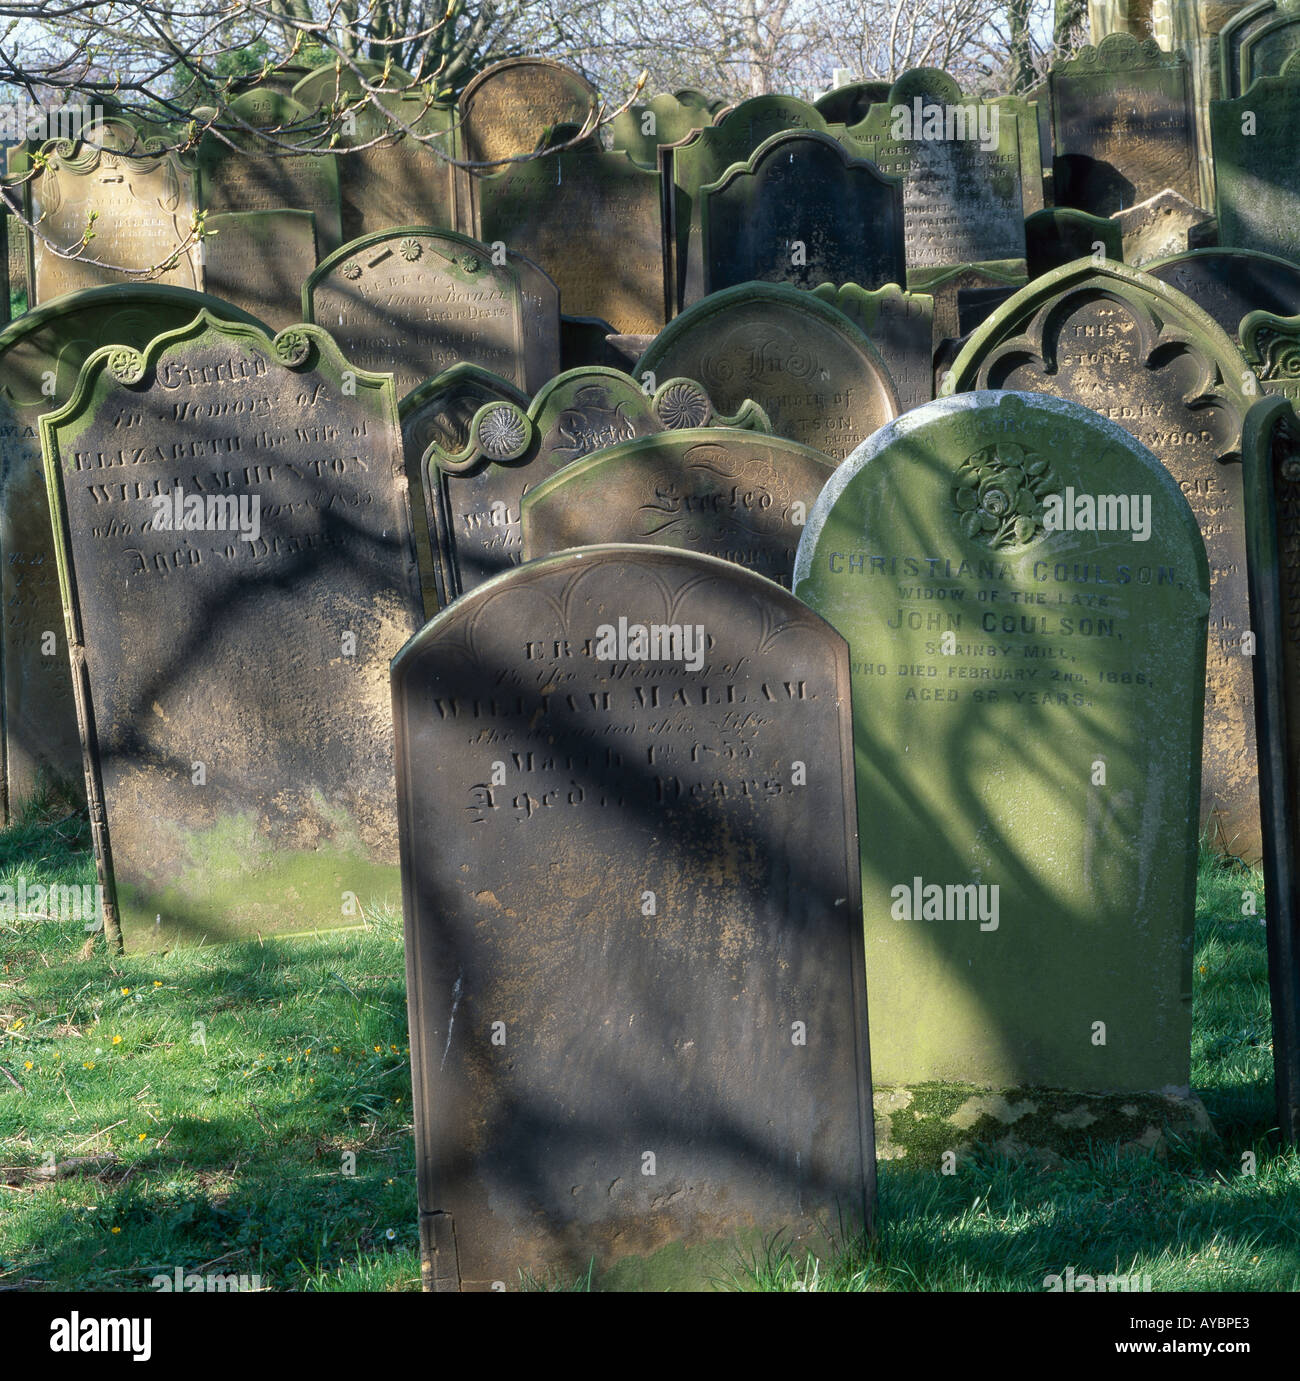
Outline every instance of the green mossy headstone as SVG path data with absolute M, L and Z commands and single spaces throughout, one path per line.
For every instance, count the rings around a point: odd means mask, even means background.
M 939 69 L 921 68 L 904 73 L 893 85 L 886 103 L 873 107 L 864 121 L 841 132 L 842 143 L 856 157 L 871 160 L 883 173 L 902 177 L 908 287 L 925 288 L 911 276 L 915 270 L 933 271 L 954 266 L 1012 261 L 1024 272 L 1025 242 L 1018 121 L 994 105 L 963 97 L 959 84 Z
M 1190 1066 L 1192 933 L 1195 906 L 1201 723 L 1209 573 L 1195 518 L 1172 478 L 1126 431 L 1070 402 L 1032 394 L 981 392 L 929 403 L 880 430 L 838 469 L 817 502 L 799 547 L 794 592 L 846 636 L 850 644 L 873 1073 L 877 1086 L 959 1081 L 990 1088 L 1034 1086 L 1092 1091 L 1186 1090 Z M 1073 530 L 1080 498 L 1131 497 L 1132 530 Z M 1063 504 L 1068 522 L 1055 524 L 1053 499 Z M 1134 540 L 1144 513 L 1147 539 Z
M 670 312 L 679 312 L 705 295 L 699 195 L 702 187 L 715 182 L 734 164 L 745 162 L 761 144 L 776 134 L 794 130 L 834 133 L 814 107 L 792 96 L 766 95 L 745 100 L 716 117 L 714 124 L 659 152 L 667 215 L 665 230 L 665 274 Z
M 1210 119 L 1216 180 L 1215 206 L 1220 246 L 1253 250 L 1300 262 L 1300 73 L 1260 78 L 1239 98 L 1210 102 Z
M 1109 217 L 1094 216 L 1087 212 L 1072 208 L 1051 206 L 1026 217 L 1028 277 L 1034 278 L 1083 257 L 1101 256 L 1117 261 L 1123 260 L 1123 241 L 1119 225 Z
M 635 104 L 615 116 L 610 126 L 614 149 L 624 150 L 638 163 L 651 168 L 658 168 L 658 147 L 676 143 L 688 137 L 693 131 L 710 126 L 713 122 L 708 99 L 702 92 L 684 89 L 674 93 L 660 93 L 644 104 Z
M 315 217 L 311 211 L 277 210 L 209 214 L 205 222 L 203 275 L 205 291 L 253 314 L 277 331 L 302 320 L 302 287 L 317 265 Z
M 1245 358 L 1218 326 L 1189 299 L 1141 271 L 1108 261 L 1103 267 L 1084 260 L 1043 275 L 999 308 L 971 337 L 950 369 L 949 391 L 1003 388 L 1046 393 L 1074 400 L 1121 425 L 1158 456 L 1184 492 L 1200 524 L 1213 573 L 1204 740 L 1203 823 L 1214 846 L 1255 863 L 1260 855 L 1257 767 L 1250 658 L 1242 653 L 1242 638 L 1249 628 L 1239 455 L 1242 422 L 1254 397 Z
M 905 411 L 933 398 L 934 300 L 927 294 L 907 291 L 892 283 L 876 290 L 868 290 L 855 283 L 840 284 L 826 283 L 813 288 L 813 293 L 848 317 L 867 337 L 879 352 L 897 389 L 901 410 Z
M 113 343 L 141 349 L 160 331 L 187 324 L 202 309 L 256 326 L 256 322 L 225 302 L 173 286 L 138 284 L 90 289 L 61 297 L 25 313 L 0 334 L 0 596 L 6 614 L 0 624 L 0 703 L 4 740 L 0 764 L 0 816 L 5 822 L 46 783 L 77 800 L 84 799 L 84 767 L 41 451 L 39 418 L 70 399 L 83 362 L 99 348 Z
M 905 279 L 903 185 L 899 178 L 883 175 L 869 159 L 852 157 L 843 144 L 829 136 L 812 131 L 782 132 L 763 142 L 747 161 L 733 165 L 718 181 L 703 186 L 698 193 L 706 294 L 751 281 L 784 282 L 807 290 L 826 280 L 838 284 L 856 282 L 873 289 Z
M 398 861 L 387 662 L 420 625 L 422 609 L 392 380 L 351 368 L 324 331 L 303 325 L 277 335 L 201 311 L 188 325 L 153 338 L 142 351 L 112 345 L 87 359 L 69 402 L 41 419 L 41 433 L 80 724 L 86 737 L 91 820 L 110 936 L 117 921 L 130 951 L 362 923 L 364 907 L 396 903 Z

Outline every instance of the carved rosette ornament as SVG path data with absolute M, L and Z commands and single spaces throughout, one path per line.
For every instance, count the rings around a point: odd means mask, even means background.
M 1044 504 L 1049 495 L 1060 493 L 1060 484 L 1047 459 L 1015 443 L 1003 442 L 982 449 L 967 458 L 955 473 L 952 495 L 962 531 L 969 537 L 980 540 L 996 551 L 1023 547 L 1045 533 Z
M 706 393 L 699 385 L 687 380 L 670 380 L 662 386 L 655 396 L 654 405 L 655 412 L 666 429 L 673 430 L 707 425 L 713 409 Z
M 109 356 L 107 363 L 109 371 L 115 380 L 124 385 L 135 385 L 142 381 L 146 373 L 144 356 L 138 351 L 129 347 L 122 346 L 114 349 Z
M 274 339 L 273 348 L 277 358 L 286 366 L 293 368 L 303 365 L 307 360 L 311 352 L 311 340 L 305 332 L 291 328 L 280 332 Z
M 528 445 L 530 434 L 530 425 L 526 416 L 513 404 L 501 403 L 487 407 L 478 415 L 476 427 L 478 446 L 482 453 L 493 460 L 500 461 L 514 459 L 521 455 Z

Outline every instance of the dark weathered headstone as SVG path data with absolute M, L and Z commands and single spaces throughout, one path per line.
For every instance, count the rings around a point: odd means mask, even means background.
M 1243 390 L 1244 360 L 1233 342 L 1187 298 L 1137 270 L 1108 262 L 1104 268 L 1083 260 L 1038 278 L 976 330 L 952 368 L 949 384 L 954 391 L 1000 388 L 1049 393 L 1077 401 L 1121 425 L 1159 457 L 1184 492 L 1201 526 L 1213 575 L 1204 734 L 1203 819 L 1214 845 L 1256 862 L 1260 846 L 1256 756 L 1249 658 L 1242 655 L 1241 639 L 1248 627 L 1240 457 L 1241 424 L 1252 397 Z
M 333 66 L 315 71 L 297 83 L 292 94 L 305 108 L 339 116 L 340 127 L 337 148 L 345 151 L 338 158 L 343 239 L 347 240 L 405 225 L 424 225 L 452 229 L 458 225 L 455 127 L 455 109 L 433 100 L 431 86 L 415 86 L 409 74 L 393 67 L 384 82 L 384 63 L 372 60 L 358 65 L 369 83 L 384 89 L 369 94 L 351 69 L 336 72 Z
M 637 162 L 647 167 L 658 168 L 658 147 L 679 142 L 695 130 L 708 127 L 713 121 L 708 97 L 698 91 L 684 89 L 672 94 L 660 93 L 645 104 L 635 104 L 616 115 L 610 126 L 614 148 L 624 150 Z
M 428 617 L 451 601 L 457 591 L 445 587 L 446 561 L 434 559 L 428 515 L 435 509 L 425 502 L 426 458 L 434 446 L 439 454 L 456 455 L 470 446 L 475 414 L 488 403 L 509 402 L 526 412 L 530 397 L 512 383 L 477 365 L 461 362 L 422 383 L 399 400 L 399 412 L 426 613 Z
M 1259 78 L 1246 94 L 1235 99 L 1210 102 L 1210 114 L 1216 181 L 1216 208 L 1220 246 L 1254 250 L 1300 262 L 1300 119 L 1300 74 Z
M 1073 208 L 1049 207 L 1026 218 L 1026 240 L 1029 278 L 1033 278 L 1080 258 L 1099 255 L 1118 261 L 1123 261 L 1123 240 L 1119 224 L 1113 218 L 1096 216 Z
M 604 448 L 570 464 L 524 495 L 522 507 L 523 556 L 526 561 L 570 548 L 606 542 L 642 543 L 695 551 L 737 563 L 789 588 L 797 543 L 808 513 L 836 464 L 820 452 L 780 438 L 715 427 L 669 431 Z
M 734 565 L 684 551 L 615 545 L 532 562 L 461 598 L 406 646 L 393 664 L 423 1275 L 428 1290 L 512 1289 L 528 1278 L 590 1277 L 597 1288 L 706 1289 L 746 1250 L 780 1232 L 798 1253 L 869 1225 L 874 1201 L 874 1159 L 853 800 L 847 657 L 842 639 L 787 592 Z M 636 626 L 660 639 L 642 650 Z
M 302 316 L 328 329 L 348 359 L 374 372 L 393 372 L 399 395 L 461 361 L 479 364 L 524 389 L 539 387 L 559 369 L 559 304 L 556 286 L 534 263 L 510 251 L 495 256 L 491 247 L 449 230 L 406 225 L 347 244 L 323 261 L 302 286 Z
M 698 379 L 720 411 L 732 414 L 750 398 L 768 414 L 773 434 L 798 441 L 839 459 L 900 410 L 897 391 L 881 356 L 851 320 L 813 295 L 785 285 L 756 283 L 725 290 L 697 303 L 662 330 L 633 370 L 638 382 L 650 373 L 658 384 L 671 377 Z
M 891 82 L 879 80 L 863 80 L 848 83 L 825 93 L 814 102 L 813 106 L 824 119 L 831 124 L 848 125 L 856 124 L 868 115 L 872 106 L 887 101 Z
M 1267 903 L 1267 937 L 1278 1120 L 1285 1144 L 1300 1143 L 1300 426 L 1291 403 L 1276 398 L 1258 403 L 1248 414 L 1243 431 L 1243 469 L 1252 631 L 1258 641 L 1253 661 L 1260 762 L 1261 809 L 1264 832 L 1263 860 Z
M 34 304 L 71 292 L 131 280 L 115 268 L 142 270 L 166 264 L 153 281 L 197 290 L 200 286 L 200 248 L 191 231 L 195 206 L 193 163 L 179 155 L 160 152 L 170 143 L 165 135 L 124 119 L 108 118 L 87 128 L 85 140 L 53 140 L 41 148 L 48 165 L 30 185 L 30 206 L 42 234 L 64 251 L 80 250 L 79 258 L 57 255 L 39 236 L 33 237 Z
M 562 370 L 591 367 L 625 368 L 621 360 L 617 358 L 609 343 L 609 337 L 615 333 L 611 324 L 597 317 L 579 317 L 562 314 L 560 321 L 560 366 Z
M 1214 242 L 1215 222 L 1211 213 L 1168 188 L 1142 202 L 1115 213 L 1113 219 L 1120 228 L 1123 245 L 1122 261 L 1134 267 L 1143 267 L 1156 260 L 1183 253 L 1203 241 Z
M 87 748 L 92 830 L 110 935 L 116 919 L 131 950 L 358 923 L 364 906 L 394 901 L 398 856 L 386 663 L 420 625 L 422 609 L 392 379 L 351 368 L 324 331 L 303 325 L 271 338 L 257 326 L 224 322 L 205 311 L 186 327 L 155 337 L 143 352 L 112 345 L 86 361 L 71 402 L 40 420 L 59 566 L 78 677 L 73 683 Z
M 987 317 L 995 307 L 1019 290 L 1027 280 L 1024 271 L 1003 270 L 993 265 L 969 265 L 923 274 L 910 275 L 909 282 L 924 283 L 924 291 L 934 300 L 934 337 L 936 341 L 967 335 Z
M 343 243 L 337 159 L 331 153 L 298 153 L 289 151 L 326 144 L 320 116 L 287 95 L 270 89 L 256 89 L 232 100 L 216 131 L 205 136 L 199 148 L 200 203 L 208 213 L 292 210 L 305 210 L 314 213 L 318 250 L 324 255 Z
M 1244 94 L 1258 77 L 1279 75 L 1287 62 L 1300 48 L 1300 14 L 1285 0 L 1256 0 L 1237 9 L 1219 31 L 1221 86 L 1223 97 L 1232 98 Z
M 901 410 L 905 411 L 933 398 L 934 302 L 930 295 L 905 291 L 893 283 L 872 292 L 852 283 L 840 286 L 828 283 L 813 288 L 813 293 L 848 317 L 867 337 L 876 348 L 888 369 L 897 391 Z
M 1265 311 L 1255 311 L 1247 314 L 1241 321 L 1239 329 L 1242 351 L 1250 370 L 1263 392 L 1300 400 L 1300 316 L 1279 316 Z
M 160 331 L 188 323 L 200 309 L 252 322 L 228 304 L 177 288 L 148 284 L 90 289 L 27 312 L 0 334 L 0 560 L 0 597 L 6 614 L 0 624 L 0 713 L 4 739 L 0 763 L 0 818 L 5 821 L 44 784 L 77 800 L 84 799 L 84 764 L 73 699 L 72 680 L 39 435 L 39 417 L 70 399 L 83 362 L 99 348 L 112 343 L 141 348 Z
M 1025 242 L 1018 121 L 996 106 L 963 97 L 957 81 L 937 69 L 918 69 L 904 74 L 893 85 L 887 102 L 873 108 L 864 122 L 843 131 L 843 143 L 855 156 L 872 160 L 882 172 L 903 178 L 908 287 L 930 291 L 916 271 L 935 271 L 958 265 L 997 263 L 1009 271 L 1024 270 Z
M 1170 187 L 1194 204 L 1200 194 L 1191 74 L 1182 54 L 1163 51 L 1153 39 L 1140 41 L 1126 34 L 1113 32 L 1097 47 L 1086 47 L 1052 67 L 1049 77 L 1054 125 L 1054 188 L 1056 203 L 1107 216 Z
M 705 294 L 755 280 L 786 283 L 808 290 L 823 282 L 856 282 L 873 289 L 905 278 L 903 184 L 899 178 L 884 175 L 868 159 L 851 157 L 842 143 L 823 133 L 782 132 L 764 141 L 747 161 L 733 165 L 720 179 L 698 190 Z
M 466 445 L 451 453 L 434 438 L 418 457 L 432 554 L 438 572 L 437 585 L 449 598 L 475 587 L 521 560 L 520 505 L 524 494 L 564 466 L 605 447 L 671 429 L 727 426 L 768 432 L 769 424 L 761 409 L 744 399 L 733 416 L 719 416 L 704 389 L 685 378 L 665 379 L 651 396 L 620 371 L 600 367 L 567 371 L 547 384 L 524 410 L 506 400 L 481 407 L 471 420 Z
M 637 164 L 626 154 L 593 147 L 554 153 L 475 180 L 482 240 L 490 244 L 498 241 L 533 260 L 557 282 L 564 311 L 571 315 L 601 317 L 622 332 L 654 332 L 664 323 L 663 232 L 659 174 Z
M 1195 913 L 1201 713 L 1209 575 L 1194 515 L 1161 463 L 1122 429 L 1066 400 L 1027 394 L 977 393 L 928 403 L 881 430 L 835 473 L 814 509 L 799 547 L 794 591 L 849 639 L 851 657 L 865 930 L 871 996 L 873 1077 L 879 1086 L 944 1082 L 1116 1092 L 1187 1089 L 1190 1069 L 1192 932 Z M 1112 518 L 1106 530 L 1074 530 L 1079 500 L 1123 496 L 1125 512 L 1149 523 L 1145 542 Z M 1052 501 L 1065 502 L 1070 522 L 1052 525 Z
M 302 287 L 317 265 L 317 251 L 314 212 L 282 210 L 217 214 L 207 217 L 203 242 L 203 276 L 205 291 L 247 311 L 277 330 L 302 320 Z
M 1145 265 L 1144 271 L 1188 296 L 1231 337 L 1238 340 L 1241 321 L 1250 312 L 1260 310 L 1284 317 L 1300 313 L 1300 267 L 1291 261 L 1253 251 L 1216 248 L 1192 251 Z
M 715 113 L 714 124 L 659 152 L 666 211 L 664 262 L 667 300 L 673 313 L 705 296 L 699 202 L 699 189 L 720 179 L 733 164 L 745 162 L 762 143 L 777 133 L 794 130 L 831 133 L 826 120 L 810 105 L 791 96 L 767 95 L 747 99 L 724 113 Z

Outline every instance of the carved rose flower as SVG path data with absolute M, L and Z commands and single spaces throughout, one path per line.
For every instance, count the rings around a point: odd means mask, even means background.
M 350 260 L 344 263 L 340 271 L 343 277 L 349 280 L 355 280 L 359 278 L 363 272 L 360 264 L 354 260 Z
M 703 426 L 707 421 L 710 409 L 706 395 L 697 385 L 684 381 L 677 381 L 666 386 L 655 403 L 656 411 L 667 429 L 674 429 Z
M 1059 483 L 1047 460 L 1014 443 L 1003 442 L 974 453 L 960 466 L 954 479 L 953 498 L 963 533 L 998 549 L 1025 545 L 1044 532 L 1044 499 L 1059 490 Z
M 508 459 L 518 455 L 527 440 L 527 427 L 525 421 L 513 407 L 499 405 L 484 416 L 478 425 L 478 444 L 484 454 L 495 459 Z
M 422 253 L 422 246 L 418 240 L 408 237 L 401 241 L 398 248 L 400 256 L 407 262 L 413 262 L 419 259 Z

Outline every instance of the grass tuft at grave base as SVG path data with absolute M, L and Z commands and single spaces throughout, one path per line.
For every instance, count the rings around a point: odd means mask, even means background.
M 409 1063 L 400 916 L 373 915 L 362 930 L 119 958 L 88 939 L 85 924 L 36 914 L 0 917 L 0 1289 L 152 1290 L 181 1280 L 187 1288 L 263 1290 L 419 1290 Z M 1193 1080 L 1220 1137 L 1171 1144 L 1163 1159 L 1099 1146 L 1047 1166 L 976 1153 L 951 1175 L 892 1162 L 881 1166 L 878 1242 L 827 1261 L 797 1261 L 780 1246 L 737 1257 L 721 1287 L 754 1290 L 1045 1290 L 1050 1279 L 1108 1278 L 1103 1288 L 1278 1291 L 1300 1289 L 1300 1157 L 1275 1147 L 1261 879 L 1205 854 L 1199 870 Z M 0 887 L 94 883 L 85 817 L 35 809 L 0 836 Z M 1258 894 L 1260 915 L 1242 915 L 1246 891 Z M 588 1279 L 542 1287 L 589 1289 Z

